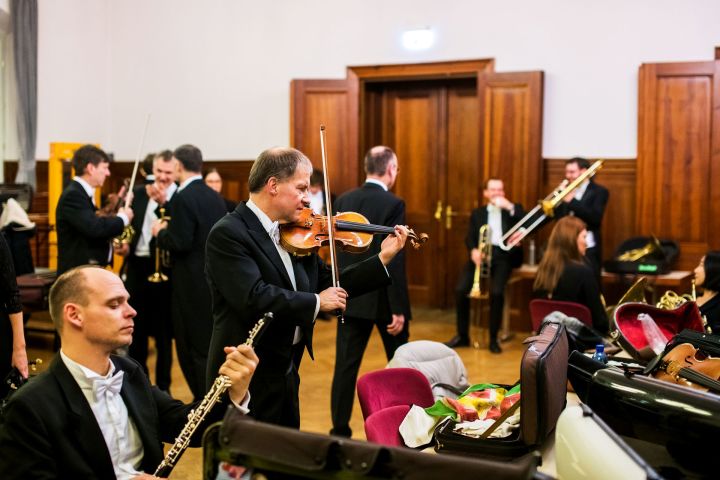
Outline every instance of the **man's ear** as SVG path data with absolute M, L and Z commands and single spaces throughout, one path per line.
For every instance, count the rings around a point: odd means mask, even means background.
M 276 195 L 277 193 L 278 181 L 276 177 L 270 177 L 267 182 L 266 184 L 268 191 L 271 195 Z
M 81 306 L 73 303 L 66 303 L 63 308 L 63 317 L 68 323 L 73 325 L 78 328 L 81 328 L 83 324 L 83 314 Z

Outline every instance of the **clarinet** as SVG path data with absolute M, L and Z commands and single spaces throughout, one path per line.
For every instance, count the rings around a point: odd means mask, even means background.
M 188 421 L 176 439 L 173 445 L 167 452 L 165 457 L 155 471 L 154 476 L 162 478 L 167 478 L 179 460 L 181 456 L 189 445 L 191 437 L 208 414 L 217 403 L 225 392 L 232 384 L 228 376 L 221 375 L 216 378 L 210 390 L 203 399 L 200 404 L 189 413 L 188 417 Z M 243 344 L 252 346 L 255 339 L 266 323 L 270 321 L 273 317 L 272 312 L 267 312 L 255 325 L 250 331 L 247 339 Z

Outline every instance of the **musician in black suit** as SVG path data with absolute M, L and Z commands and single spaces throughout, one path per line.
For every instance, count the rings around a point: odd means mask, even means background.
M 359 296 L 354 296 L 348 300 L 344 323 L 337 323 L 336 350 L 336 359 L 332 386 L 331 411 L 333 426 L 331 434 L 350 437 L 353 433 L 349 426 L 355 393 L 355 384 L 362 359 L 374 326 L 379 330 L 388 361 L 392 358 L 396 349 L 408 341 L 411 314 L 405 267 L 405 254 L 402 250 L 387 267 L 393 284 Z M 389 191 L 395 183 L 399 169 L 397 156 L 389 147 L 377 146 L 370 149 L 365 156 L 366 181 L 361 187 L 341 195 L 333 205 L 336 212 L 357 212 L 365 216 L 371 224 L 387 226 L 405 225 L 405 202 Z M 360 254 L 338 253 L 338 263 L 342 267 L 354 264 L 379 253 L 381 239 L 376 237 L 367 252 Z
M 508 252 L 500 248 L 501 239 L 508 230 L 521 220 L 524 214 L 522 205 L 510 202 L 505 196 L 503 180 L 496 178 L 489 178 L 485 183 L 483 194 L 488 203 L 484 207 L 473 210 L 465 243 L 471 257 L 463 269 L 456 290 L 456 309 L 457 335 L 445 344 L 451 347 L 469 346 L 469 318 L 470 302 L 468 295 L 473 284 L 475 271 L 481 260 L 480 252 L 478 248 L 479 228 L 487 223 L 491 230 L 492 256 L 490 268 L 490 316 L 489 327 L 490 339 L 489 348 L 492 353 L 501 353 L 501 348 L 497 340 L 497 336 L 502 321 L 505 287 L 513 269 L 522 265 L 522 248 L 518 246 Z M 512 238 L 505 243 L 511 243 Z
M 555 209 L 555 218 L 560 218 L 567 215 L 574 215 L 584 221 L 587 226 L 587 249 L 585 258 L 594 273 L 598 286 L 602 285 L 600 279 L 602 260 L 602 249 L 601 227 L 605 209 L 609 198 L 609 193 L 606 188 L 596 183 L 591 179 L 587 179 L 564 199 Z M 565 178 L 570 182 L 574 181 L 590 167 L 590 163 L 586 158 L 575 157 L 565 162 Z
M 205 249 L 206 239 L 213 225 L 228 212 L 220 195 L 202 182 L 202 152 L 192 145 L 182 145 L 174 151 L 173 156 L 177 162 L 177 177 L 180 184 L 172 200 L 172 214 L 170 222 L 157 220 L 152 227 L 153 236 L 157 237 L 159 247 L 168 251 L 173 259 L 171 288 L 173 329 L 180 366 L 196 401 L 205 394 L 205 378 L 208 350 L 212 328 L 212 312 L 210 292 L 204 279 Z
M 74 154 L 72 162 L 76 175 L 61 194 L 56 210 L 56 223 L 58 247 L 58 264 L 57 273 L 61 274 L 73 267 L 86 264 L 107 265 L 112 262 L 112 239 L 122 233 L 124 226 L 128 225 L 134 216 L 130 207 L 121 207 L 116 215 L 101 216 L 95 215 L 98 208 L 94 202 L 95 189 L 102 187 L 105 180 L 110 174 L 110 159 L 104 151 L 92 145 L 86 145 L 79 148 Z
M 128 294 L 121 281 L 114 273 L 92 266 L 82 266 L 67 272 L 58 279 L 52 288 L 49 299 L 51 316 L 62 338 L 62 349 L 48 369 L 15 393 L 4 410 L 0 430 L 0 479 L 65 479 L 154 478 L 141 472 L 154 472 L 164 456 L 161 442 L 172 442 L 186 423 L 188 414 L 199 405 L 185 405 L 150 384 L 140 365 L 130 358 L 112 355 L 113 351 L 130 343 L 132 339 L 134 310 L 128 303 Z M 258 360 L 250 346 L 226 347 L 225 361 L 219 372 L 230 377 L 232 384 L 227 395 L 235 407 L 247 414 L 247 388 Z M 192 438 L 193 444 L 199 444 L 205 425 L 222 417 L 225 409 L 223 401 L 209 411 L 206 423 L 201 424 Z
M 171 290 L 169 281 L 155 283 L 148 280 L 156 271 L 156 246 L 152 234 L 152 227 L 162 207 L 165 217 L 170 215 L 165 209 L 178 187 L 175 182 L 176 162 L 171 151 L 166 150 L 154 156 L 152 167 L 153 183 L 136 187 L 133 198 L 133 207 L 136 213 L 131 224 L 135 230 L 135 234 L 129 246 L 123 269 L 126 287 L 131 295 L 133 304 L 138 313 L 135 319 L 133 341 L 129 349 L 129 355 L 139 363 L 147 374 L 148 340 L 149 336 L 154 336 L 157 355 L 156 360 L 156 384 L 160 389 L 169 392 L 171 380 L 172 346 Z M 171 272 L 161 266 L 161 272 L 167 276 Z
M 312 358 L 312 338 L 314 321 L 320 311 L 329 312 L 345 309 L 348 293 L 353 296 L 387 285 L 390 281 L 385 267 L 402 248 L 407 237 L 407 229 L 396 226 L 396 235 L 388 236 L 382 243 L 380 253 L 343 271 L 340 280 L 341 288 L 331 286 L 331 273 L 317 255 L 292 256 L 278 244 L 278 224 L 295 223 L 309 202 L 308 193 L 312 164 L 300 151 L 289 148 L 274 148 L 262 152 L 252 166 L 249 178 L 250 200 L 239 204 L 235 211 L 226 216 L 215 225 L 208 239 L 206 274 L 212 291 L 214 327 L 208 365 L 208 381 L 222 361 L 222 347 L 227 343 L 241 340 L 256 321 L 266 312 L 273 312 L 274 317 L 257 349 L 261 362 L 251 385 L 251 415 L 262 421 L 297 428 L 300 424 L 298 389 L 299 385 L 298 369 L 305 347 Z

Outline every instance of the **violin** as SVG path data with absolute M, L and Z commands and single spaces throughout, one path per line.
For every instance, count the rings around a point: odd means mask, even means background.
M 297 256 L 309 255 L 330 242 L 330 237 L 328 229 L 329 223 L 327 216 L 315 214 L 311 208 L 304 208 L 296 222 L 280 225 L 280 245 L 290 253 Z M 334 242 L 341 250 L 351 253 L 361 253 L 368 250 L 375 234 L 392 234 L 396 231 L 392 227 L 370 224 L 369 220 L 361 214 L 356 212 L 343 212 L 331 217 L 333 224 Z M 408 240 L 415 249 L 419 249 L 429 238 L 425 233 L 417 234 L 409 228 Z
M 657 379 L 674 383 L 705 391 L 712 390 L 720 393 L 720 358 L 705 356 L 690 343 L 682 343 L 673 348 L 662 360 L 653 376 Z

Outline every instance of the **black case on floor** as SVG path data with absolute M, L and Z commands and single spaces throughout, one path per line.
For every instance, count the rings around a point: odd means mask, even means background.
M 565 329 L 561 324 L 548 322 L 544 324 L 538 335 L 525 339 L 526 349 L 522 357 L 520 377 L 521 388 L 520 401 L 520 428 L 509 437 L 480 439 L 465 436 L 452 431 L 457 422 L 452 421 L 442 424 L 435 433 L 436 449 L 439 453 L 471 455 L 476 457 L 510 459 L 518 458 L 534 450 L 542 444 L 554 429 L 558 418 L 565 406 L 567 390 L 568 344 Z
M 204 480 L 215 480 L 218 475 L 219 462 L 226 462 L 251 468 L 255 478 L 282 479 L 375 479 L 394 478 L 408 480 L 433 480 L 445 478 L 459 478 L 530 479 L 535 477 L 539 457 L 528 457 L 521 461 L 512 463 L 468 458 L 462 458 L 434 455 L 406 448 L 390 447 L 377 444 L 305 432 L 254 421 L 230 407 L 222 424 L 215 424 L 207 429 L 203 439 L 204 459 Z

